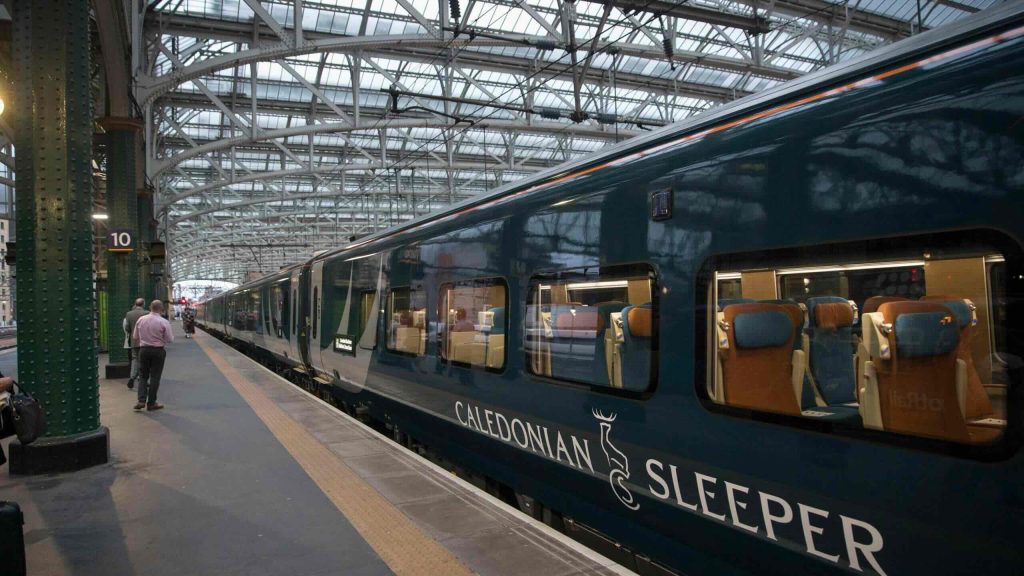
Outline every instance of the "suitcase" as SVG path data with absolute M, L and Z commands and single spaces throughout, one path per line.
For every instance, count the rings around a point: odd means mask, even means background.
M 23 533 L 24 518 L 21 509 L 17 503 L 6 501 L 0 501 L 0 576 L 26 576 L 25 551 Z

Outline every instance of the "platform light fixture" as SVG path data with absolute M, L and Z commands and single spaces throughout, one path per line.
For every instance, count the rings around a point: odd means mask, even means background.
M 108 220 L 109 217 L 108 214 L 100 213 L 94 213 L 91 217 L 95 220 Z

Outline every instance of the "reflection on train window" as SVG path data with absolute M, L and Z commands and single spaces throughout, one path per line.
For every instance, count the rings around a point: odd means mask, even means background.
M 489 369 L 500 370 L 504 368 L 506 357 L 505 337 L 506 331 L 507 287 L 502 279 L 477 279 L 441 285 L 438 308 L 438 338 L 441 357 L 454 363 L 475 366 L 483 366 Z
M 421 290 L 415 290 L 408 287 L 391 289 L 389 301 L 389 325 L 387 337 L 387 349 L 394 351 L 417 356 L 425 355 L 426 343 L 426 319 L 425 292 Z
M 795 268 L 792 250 L 778 258 L 787 265 L 769 269 L 771 253 L 723 257 L 712 261 L 713 277 L 708 279 L 708 353 L 708 382 L 701 394 L 716 404 L 746 410 L 776 413 L 831 423 L 833 430 L 869 429 L 971 445 L 991 444 L 1001 439 L 1007 423 L 1006 362 L 1006 285 L 1005 260 L 990 247 L 933 251 L 922 239 L 914 257 L 904 246 L 895 258 L 883 251 L 859 250 L 856 261 L 836 261 Z M 721 292 L 722 280 L 739 277 L 742 292 Z
M 365 330 L 373 310 L 376 293 L 376 290 L 365 290 L 361 292 L 360 299 L 360 321 L 357 335 L 361 337 Z
M 556 273 L 535 275 L 530 282 L 525 322 L 525 345 L 528 369 L 534 374 L 573 382 L 627 390 L 637 392 L 648 390 L 654 379 L 657 345 L 657 311 L 654 300 L 654 273 L 647 264 L 597 267 L 561 271 Z
M 281 279 L 272 284 L 270 290 L 270 308 L 271 328 L 272 334 L 279 338 L 284 337 L 284 328 L 287 324 L 286 318 L 289 311 L 287 287 L 283 285 L 288 279 Z

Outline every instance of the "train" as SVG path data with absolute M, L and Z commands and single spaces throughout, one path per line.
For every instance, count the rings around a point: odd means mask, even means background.
M 809 75 L 313 257 L 198 304 L 198 325 L 254 354 L 343 407 L 484 480 L 498 495 L 642 574 L 1007 574 L 1024 572 L 1024 456 L 1021 452 L 1024 237 L 1024 6 L 1016 1 Z

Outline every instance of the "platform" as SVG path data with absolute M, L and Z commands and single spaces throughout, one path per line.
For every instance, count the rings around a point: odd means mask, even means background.
M 218 340 L 201 333 L 193 341 L 180 337 L 170 348 L 159 399 L 167 408 L 157 413 L 132 412 L 136 392 L 127 390 L 124 380 L 101 380 L 101 419 L 111 432 L 111 464 L 71 474 L 40 477 L 12 477 L 0 472 L 0 499 L 19 501 L 26 515 L 25 534 L 30 574 L 65 575 L 229 575 L 524 574 L 565 575 L 630 574 L 624 568 L 509 507 L 444 470 L 397 445 L 284 380 Z M 17 349 L 0 352 L 0 370 L 12 374 Z

